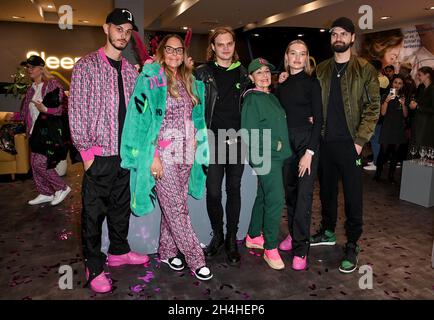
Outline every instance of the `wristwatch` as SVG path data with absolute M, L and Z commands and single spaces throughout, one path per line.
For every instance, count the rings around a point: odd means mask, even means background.
M 313 156 L 315 153 L 315 152 L 309 149 L 306 149 L 306 152 Z

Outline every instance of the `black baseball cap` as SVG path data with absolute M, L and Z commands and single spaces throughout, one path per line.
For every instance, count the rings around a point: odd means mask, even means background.
M 330 30 L 330 34 L 332 32 L 334 28 L 339 27 L 340 27 L 349 32 L 353 34 L 355 33 L 355 27 L 351 19 L 350 19 L 346 17 L 341 17 L 337 19 L 333 22 L 333 23 Z
M 117 25 L 125 24 L 126 23 L 130 23 L 132 26 L 134 31 L 138 31 L 138 29 L 135 23 L 134 17 L 130 10 L 125 8 L 116 8 L 107 16 L 106 21 L 106 23 L 111 23 Z
M 31 55 L 27 60 L 22 62 L 21 65 L 27 65 L 44 67 L 45 65 L 45 61 L 40 57 L 36 55 Z

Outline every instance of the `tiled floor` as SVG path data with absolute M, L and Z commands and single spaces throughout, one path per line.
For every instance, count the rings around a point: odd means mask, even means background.
M 158 262 L 157 257 L 153 255 L 149 266 L 132 266 L 107 269 L 114 283 L 115 291 L 106 295 L 96 295 L 83 287 L 83 267 L 80 245 L 80 213 L 81 207 L 80 190 L 82 170 L 79 163 L 68 169 L 67 181 L 74 190 L 66 201 L 57 207 L 43 206 L 30 207 L 26 202 L 36 195 L 31 179 L 9 183 L 4 176 L 0 181 L 0 299 L 221 299 L 247 300 L 252 299 L 434 299 L 434 271 L 431 267 L 431 253 L 433 242 L 433 220 L 434 208 L 428 209 L 399 200 L 399 186 L 372 182 L 372 173 L 364 173 L 364 203 L 365 225 L 361 243 L 360 265 L 369 265 L 373 271 L 373 288 L 362 290 L 358 285 L 363 274 L 356 272 L 345 276 L 337 270 L 345 241 L 343 227 L 342 194 L 340 200 L 339 221 L 337 231 L 339 245 L 332 247 L 313 248 L 310 253 L 310 268 L 305 272 L 296 272 L 290 269 L 291 254 L 282 254 L 288 266 L 283 272 L 269 269 L 258 251 L 248 251 L 240 241 L 242 262 L 240 267 L 229 267 L 224 260 L 224 254 L 209 261 L 215 278 L 208 282 L 200 282 L 187 271 L 176 273 Z M 59 290 L 59 265 L 71 265 L 74 271 L 74 290 Z M 318 188 L 315 189 L 313 231 L 317 228 L 319 221 L 319 209 Z M 286 222 L 283 216 L 281 238 L 286 232 Z

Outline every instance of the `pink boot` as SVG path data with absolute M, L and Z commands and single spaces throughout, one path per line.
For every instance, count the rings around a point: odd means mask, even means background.
M 146 255 L 141 255 L 132 251 L 129 251 L 131 252 L 121 255 L 108 255 L 108 264 L 111 268 L 112 267 L 120 266 L 128 264 L 133 265 L 145 264 L 149 261 L 149 257 Z
M 277 249 L 276 247 L 276 249 L 268 250 L 264 250 L 264 259 L 272 269 L 279 270 L 285 269 L 284 268 L 285 266 L 283 261 Z
M 287 237 L 279 244 L 279 249 L 283 251 L 288 251 L 292 250 L 292 238 L 290 234 L 288 233 Z
M 264 246 L 264 241 L 265 243 L 262 233 L 260 236 L 253 238 L 251 238 L 247 233 L 246 240 L 246 246 L 247 248 L 256 249 L 264 249 L 263 244 Z
M 90 286 L 91 290 L 97 293 L 106 293 L 111 291 L 112 290 L 112 286 L 109 279 L 106 276 L 104 272 L 100 274 L 90 282 Z M 86 279 L 89 279 L 89 272 L 87 268 L 86 269 Z
M 292 266 L 293 269 L 297 271 L 305 270 L 307 267 L 307 256 L 302 257 L 296 256 L 294 256 Z

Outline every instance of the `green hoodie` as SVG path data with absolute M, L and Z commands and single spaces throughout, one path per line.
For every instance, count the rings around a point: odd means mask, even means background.
M 253 167 L 261 165 L 255 159 L 254 155 L 264 155 L 264 151 L 270 151 L 272 161 L 283 161 L 291 156 L 292 152 L 289 141 L 287 124 L 285 111 L 278 100 L 273 94 L 251 89 L 246 92 L 244 99 L 241 118 L 241 126 L 243 130 L 242 135 L 244 142 L 249 146 L 249 162 Z M 268 146 L 269 150 L 265 150 L 263 138 L 264 129 L 271 129 L 271 145 Z M 252 129 L 259 129 L 259 142 L 252 134 Z

